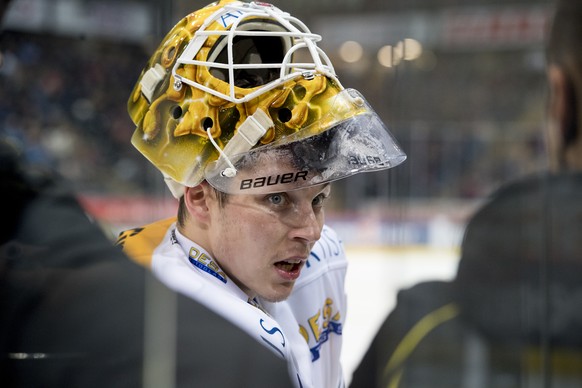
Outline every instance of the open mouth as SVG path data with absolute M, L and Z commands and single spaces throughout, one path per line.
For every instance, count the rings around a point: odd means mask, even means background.
M 288 259 L 290 260 L 285 260 L 277 262 L 274 265 L 278 272 L 280 276 L 281 276 L 288 281 L 292 281 L 296 280 L 299 276 L 302 268 L 305 262 L 304 260 L 296 259 Z
M 303 261 L 298 260 L 296 261 L 282 261 L 275 263 L 275 266 L 280 269 L 286 272 L 293 272 L 297 271 L 301 268 L 302 262 Z

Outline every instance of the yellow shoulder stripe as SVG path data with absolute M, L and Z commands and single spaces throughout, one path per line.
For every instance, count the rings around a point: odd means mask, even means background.
M 153 252 L 157 246 L 159 246 L 172 223 L 176 222 L 176 217 L 172 217 L 166 219 L 160 220 L 142 227 L 127 230 L 120 233 L 116 244 L 121 246 L 123 250 L 131 259 L 140 264 L 149 268 L 151 265 Z

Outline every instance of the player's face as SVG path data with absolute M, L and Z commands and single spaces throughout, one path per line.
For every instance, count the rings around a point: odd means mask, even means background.
M 330 193 L 331 187 L 327 184 L 288 192 L 258 195 L 230 195 L 222 208 L 216 203 L 211 206 L 212 220 L 209 227 L 209 234 L 212 254 L 222 268 L 239 287 L 250 296 L 259 296 L 270 301 L 279 301 L 287 298 L 306 261 L 315 242 L 319 239 L 324 222 L 324 203 Z

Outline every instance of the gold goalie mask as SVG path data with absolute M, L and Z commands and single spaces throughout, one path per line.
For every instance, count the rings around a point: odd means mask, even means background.
M 213 3 L 185 17 L 167 34 L 141 74 L 128 102 L 129 113 L 137 127 L 131 143 L 161 171 L 173 195 L 179 199 L 186 186 L 194 186 L 205 180 L 220 191 L 232 194 L 243 193 L 255 194 L 286 191 L 333 181 L 358 173 L 391 168 L 403 162 L 406 156 L 382 122 L 360 93 L 352 89 L 344 89 L 337 78 L 329 58 L 316 44 L 322 37 L 313 33 L 299 20 L 268 3 L 225 0 Z

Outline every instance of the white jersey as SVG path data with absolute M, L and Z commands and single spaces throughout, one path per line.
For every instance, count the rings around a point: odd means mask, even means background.
M 118 241 L 128 255 L 138 262 L 149 266 L 157 277 L 170 288 L 203 304 L 238 326 L 262 344 L 287 361 L 291 378 L 297 387 L 336 388 L 344 386 L 340 357 L 342 334 L 347 304 L 344 285 L 347 262 L 342 245 L 332 228 L 324 226 L 321 239 L 316 243 L 289 298 L 284 302 L 271 303 L 256 298 L 252 300 L 233 282 L 228 277 L 204 249 L 179 233 L 173 218 L 122 233 Z

